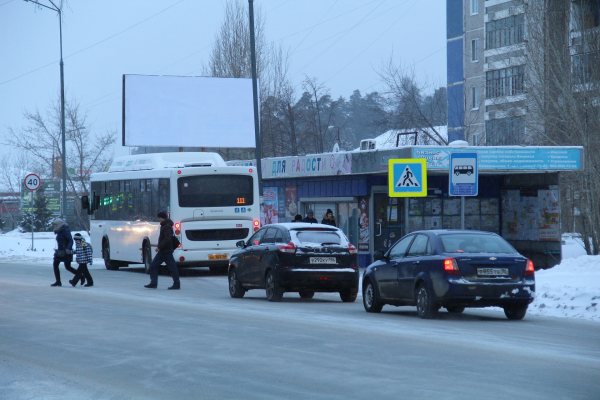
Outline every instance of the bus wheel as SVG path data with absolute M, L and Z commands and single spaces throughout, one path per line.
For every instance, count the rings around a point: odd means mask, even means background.
M 110 246 L 108 240 L 107 240 L 103 242 L 103 250 L 102 252 L 105 265 L 106 269 L 109 270 L 118 270 L 119 266 L 116 262 L 111 260 L 110 257 Z
M 150 266 L 152 261 L 151 248 L 151 247 L 146 241 L 143 246 L 143 253 L 144 269 L 146 274 L 150 274 Z

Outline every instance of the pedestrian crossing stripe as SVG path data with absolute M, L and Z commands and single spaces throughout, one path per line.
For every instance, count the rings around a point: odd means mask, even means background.
M 390 197 L 422 197 L 427 196 L 427 180 L 426 159 L 390 159 L 388 162 L 388 193 Z

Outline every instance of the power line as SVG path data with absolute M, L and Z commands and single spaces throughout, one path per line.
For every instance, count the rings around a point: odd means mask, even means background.
M 82 52 L 98 45 L 123 33 L 151 19 L 163 13 L 177 5 L 181 3 L 186 0 L 181 0 L 177 2 L 157 13 L 121 31 L 102 40 L 85 48 L 68 55 L 63 59 L 66 59 Z M 0 83 L 2 85 L 10 82 L 49 66 L 56 63 L 58 61 L 55 61 L 35 69 L 23 74 L 16 77 Z
M 292 0 L 287 0 L 285 1 L 279 5 L 267 12 L 268 13 L 269 13 L 288 3 L 288 2 Z
M 321 18 L 317 24 L 312 27 L 312 28 L 300 42 L 294 49 L 290 54 L 291 55 L 293 55 L 298 47 L 302 44 L 307 37 L 311 34 L 316 27 L 336 4 L 337 4 L 338 0 L 336 0 L 332 5 Z
M 380 0 L 374 0 L 370 2 L 362 5 L 346 12 L 338 15 L 322 22 L 318 23 L 286 36 L 276 40 L 274 40 L 274 42 L 278 42 L 283 41 L 283 40 L 301 33 L 312 28 L 329 22 L 343 16 L 348 14 L 356 10 L 367 6 Z
M 332 79 L 336 76 L 342 71 L 346 68 L 365 52 L 374 44 L 394 26 L 410 11 L 419 0 L 416 0 L 400 17 L 396 20 L 380 35 L 372 42 L 361 52 L 356 56 L 336 73 L 333 76 L 323 82 L 326 82 Z
M 347 31 L 343 30 L 334 34 L 329 37 L 314 43 L 309 47 L 295 51 L 295 53 L 300 53 L 311 49 L 311 47 L 315 46 L 324 42 L 326 42 L 332 39 L 345 32 Z M 402 6 L 406 3 L 409 1 L 407 1 L 404 3 L 398 4 L 387 9 L 380 14 L 370 19 L 363 21 L 366 23 L 377 19 L 383 15 L 387 15 L 389 11 Z
M 5 2 L 1 4 L 0 3 L 0 7 L 12 2 L 16 0 L 10 0 Z
M 371 14 L 385 2 L 387 0 L 384 0 L 366 15 L 358 22 L 344 33 L 340 38 L 331 45 L 301 68 L 300 70 L 304 70 L 305 68 L 311 64 L 322 55 L 330 49 L 336 44 L 346 35 L 354 29 L 359 25 Z

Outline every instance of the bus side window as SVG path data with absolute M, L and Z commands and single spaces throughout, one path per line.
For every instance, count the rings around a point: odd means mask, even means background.
M 155 204 L 158 204 L 157 209 L 162 210 L 169 212 L 170 210 L 170 178 L 158 178 L 158 185 L 157 200 Z

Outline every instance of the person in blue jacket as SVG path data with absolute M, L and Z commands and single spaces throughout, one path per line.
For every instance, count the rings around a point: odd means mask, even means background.
M 75 275 L 76 274 L 76 270 L 70 266 L 73 259 L 73 253 L 72 249 L 73 245 L 73 239 L 68 226 L 61 218 L 56 218 L 53 222 L 55 236 L 56 234 L 57 248 L 55 251 L 53 263 L 54 272 L 56 281 L 50 286 L 62 286 L 61 282 L 60 273 L 58 266 L 62 262 L 67 270 Z

